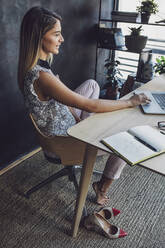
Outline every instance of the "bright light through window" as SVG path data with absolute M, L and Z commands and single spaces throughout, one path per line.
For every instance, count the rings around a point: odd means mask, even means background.
M 156 57 L 158 57 L 162 55 L 165 55 L 165 26 L 144 25 L 143 23 L 143 30 L 142 34 L 148 36 L 148 40 L 147 43 L 146 48 L 151 49 L 152 49 L 153 53 L 153 62 L 155 62 Z M 139 55 L 135 53 L 121 52 L 116 52 L 116 57 L 120 60 L 121 64 L 120 68 L 122 71 L 124 78 L 128 78 L 126 77 L 131 73 L 136 73 Z M 141 1 L 137 0 L 119 0 L 119 9 L 120 11 L 124 11 L 137 12 L 135 7 L 139 6 Z M 159 11 L 160 12 L 155 15 L 152 14 L 149 21 L 151 23 L 155 23 L 155 21 L 159 21 L 160 20 L 165 19 L 165 7 L 164 0 L 154 0 L 158 3 L 159 7 Z M 129 30 L 128 27 L 132 27 L 141 25 L 142 24 L 126 23 L 119 23 L 116 25 L 122 29 L 123 36 L 129 34 Z

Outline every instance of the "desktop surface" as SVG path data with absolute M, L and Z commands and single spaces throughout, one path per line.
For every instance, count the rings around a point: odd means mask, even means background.
M 72 127 L 68 130 L 68 134 L 73 137 L 86 143 L 108 152 L 111 153 L 110 149 L 108 148 L 100 142 L 102 139 L 112 135 L 119 132 L 128 130 L 129 128 L 140 125 L 144 125 L 157 126 L 157 122 L 163 120 L 161 115 L 145 115 L 139 107 L 138 107 L 120 110 L 112 112 L 102 113 L 95 114 L 84 120 Z M 155 78 L 138 89 L 142 90 L 141 89 L 159 92 L 165 91 L 165 74 Z M 132 92 L 122 98 L 124 99 L 127 98 L 133 94 Z M 142 164 L 147 166 L 148 160 L 147 161 L 142 163 Z M 165 174 L 165 168 L 163 168 L 163 174 Z M 161 155 L 163 157 L 165 162 L 165 155 Z M 153 161 L 157 161 L 156 157 Z

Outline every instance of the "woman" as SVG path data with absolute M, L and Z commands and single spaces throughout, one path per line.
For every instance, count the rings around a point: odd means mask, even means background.
M 99 85 L 93 80 L 88 80 L 81 85 L 74 91 L 71 90 L 63 84 L 59 78 L 52 73 L 50 66 L 52 60 L 52 56 L 58 54 L 60 46 L 64 41 L 64 39 L 61 33 L 61 17 L 54 12 L 48 10 L 40 7 L 33 7 L 27 12 L 22 21 L 20 37 L 20 49 L 18 75 L 19 86 L 24 96 L 26 105 L 33 116 L 40 130 L 47 135 L 67 135 L 67 129 L 83 119 L 88 117 L 91 113 L 97 113 L 113 111 L 136 106 L 143 103 L 148 103 L 149 99 L 143 94 L 133 96 L 126 100 L 104 100 L 98 99 L 99 95 Z M 108 199 L 106 194 L 113 180 L 119 178 L 125 163 L 124 161 L 115 155 L 111 155 L 108 159 L 101 180 L 93 183 L 93 188 L 96 194 L 97 203 L 103 205 L 107 203 Z

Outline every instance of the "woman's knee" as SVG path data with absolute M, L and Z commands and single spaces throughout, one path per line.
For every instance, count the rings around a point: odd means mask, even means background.
M 90 94 L 90 98 L 97 99 L 99 98 L 100 92 L 100 88 L 97 82 L 93 79 L 89 79 L 88 81 L 87 79 L 87 83 Z
M 89 86 L 93 88 L 94 89 L 96 89 L 100 90 L 100 87 L 98 83 L 93 79 L 88 79 L 87 81 Z

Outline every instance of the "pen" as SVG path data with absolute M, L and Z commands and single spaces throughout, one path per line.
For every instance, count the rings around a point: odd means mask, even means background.
M 152 150 L 156 152 L 157 152 L 157 149 L 152 146 L 143 140 L 136 136 L 134 136 L 135 139 L 139 141 L 139 142 L 143 144 Z

